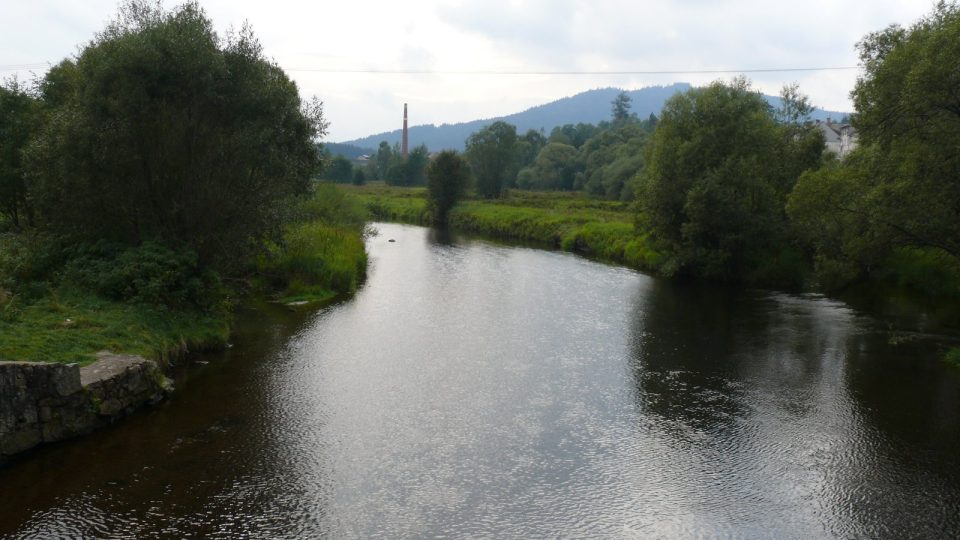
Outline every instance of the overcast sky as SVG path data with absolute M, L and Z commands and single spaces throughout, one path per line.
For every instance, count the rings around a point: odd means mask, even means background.
M 464 121 L 508 114 L 592 88 L 613 86 L 628 89 L 681 81 L 699 84 L 733 75 L 699 74 L 643 75 L 486 75 L 449 72 L 491 71 L 528 72 L 721 70 L 857 66 L 855 43 L 865 34 L 895 23 L 907 25 L 931 10 L 934 2 L 926 0 L 680 0 L 384 1 L 200 0 L 220 32 L 248 20 L 266 50 L 296 80 L 304 96 L 316 95 L 325 102 L 325 115 L 331 123 L 327 140 L 341 141 L 400 127 L 403 102 L 410 102 L 410 125 Z M 0 67 L 56 61 L 73 54 L 115 14 L 118 0 L 4 0 L 0 15 Z M 833 110 L 852 110 L 849 95 L 858 74 L 857 70 L 748 74 L 758 89 L 775 94 L 784 83 L 796 81 L 816 105 Z M 432 72 L 428 74 L 342 73 L 337 70 L 407 70 Z M 30 78 L 30 72 L 5 70 L 0 75 Z M 171 8 L 180 2 L 165 0 L 164 5 Z

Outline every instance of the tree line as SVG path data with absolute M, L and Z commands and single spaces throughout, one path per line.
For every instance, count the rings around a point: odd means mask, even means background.
M 622 93 L 612 104 L 610 122 L 560 126 L 547 135 L 532 130 L 520 136 L 512 125 L 498 121 L 469 136 L 464 153 L 478 197 L 495 199 L 511 188 L 543 190 L 582 190 L 590 195 L 633 202 L 637 215 L 637 234 L 646 236 L 661 256 L 658 269 L 661 273 L 794 287 L 813 281 L 829 290 L 869 277 L 882 277 L 934 292 L 960 296 L 960 109 L 960 72 L 955 67 L 960 54 L 960 10 L 955 2 L 939 2 L 931 13 L 909 27 L 894 26 L 866 35 L 857 45 L 864 71 L 852 93 L 856 110 L 851 119 L 859 134 L 859 147 L 842 160 L 824 149 L 822 130 L 809 120 L 813 108 L 795 84 L 784 87 L 776 110 L 743 77 L 694 89 L 669 98 L 659 116 L 640 120 L 629 113 L 629 97 Z
M 569 124 L 555 127 L 547 136 L 543 131 L 529 130 L 523 135 L 517 134 L 515 127 L 505 122 L 498 121 L 471 135 L 466 142 L 465 156 L 469 161 L 475 176 L 477 193 L 485 198 L 496 198 L 506 189 L 583 191 L 591 195 L 618 200 L 632 200 L 634 193 L 632 179 L 642 167 L 642 148 L 658 122 L 654 114 L 642 121 L 629 113 L 630 97 L 622 91 L 612 104 L 611 120 L 596 125 L 587 123 Z
M 497 197 L 503 189 L 558 190 L 582 190 L 594 195 L 615 199 L 630 200 L 633 194 L 629 181 L 642 165 L 636 154 L 657 122 L 653 115 L 642 122 L 629 113 L 630 97 L 622 92 L 613 103 L 612 120 L 598 125 L 582 123 L 557 126 L 548 136 L 541 130 L 529 130 L 521 136 L 510 123 L 498 121 L 471 135 L 467 140 L 464 155 L 470 163 L 477 192 L 484 197 Z M 431 154 L 425 144 L 414 148 L 404 160 L 398 145 L 382 141 L 365 166 L 357 165 L 344 155 L 327 156 L 329 163 L 322 176 L 340 183 L 362 184 L 372 180 L 381 180 L 389 185 L 406 186 L 425 186 L 427 180 L 426 173 Z
M 952 289 L 931 292 L 957 294 L 955 277 L 960 256 L 960 72 L 956 69 L 960 51 L 960 9 L 955 2 L 939 2 L 931 13 L 909 27 L 892 26 L 864 37 L 857 45 L 864 71 L 852 94 L 856 110 L 853 121 L 860 134 L 860 147 L 844 162 L 833 162 L 818 170 L 803 173 L 786 206 L 799 237 L 812 252 L 818 268 L 826 279 L 841 283 L 868 272 L 881 272 L 903 260 L 926 261 L 921 268 L 914 265 L 916 284 L 929 289 L 938 283 L 952 285 Z
M 426 171 L 430 158 L 430 153 L 426 145 L 419 145 L 408 152 L 408 156 L 403 157 L 399 143 L 392 145 L 382 140 L 375 155 L 369 155 L 365 165 L 355 164 L 353 160 L 342 154 L 331 155 L 327 148 L 321 147 L 321 152 L 324 157 L 325 165 L 322 176 L 338 183 L 362 185 L 369 181 L 381 180 L 389 185 L 402 186 L 424 186 L 426 182 Z

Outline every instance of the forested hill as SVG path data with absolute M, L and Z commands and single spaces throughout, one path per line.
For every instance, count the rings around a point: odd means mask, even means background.
M 410 147 L 425 144 L 432 151 L 447 149 L 462 150 L 466 139 L 469 135 L 498 120 L 502 120 L 516 126 L 520 135 L 530 129 L 542 129 L 548 134 L 554 127 L 566 124 L 595 123 L 610 119 L 611 103 L 621 90 L 616 88 L 603 88 L 588 91 L 502 117 L 452 124 L 412 126 L 409 130 Z M 690 83 L 676 83 L 668 86 L 653 86 L 627 92 L 633 101 L 631 111 L 641 118 L 647 118 L 651 113 L 659 114 L 665 101 L 674 94 L 691 88 Z M 344 143 L 374 150 L 382 140 L 392 144 L 401 140 L 401 129 L 389 132 L 376 134 Z M 813 114 L 814 119 L 825 120 L 829 115 L 838 120 L 845 113 L 818 109 Z M 779 97 L 765 96 L 773 106 L 779 105 Z
M 331 155 L 341 155 L 350 159 L 355 159 L 365 154 L 371 154 L 376 152 L 375 145 L 370 147 L 363 147 L 350 144 L 325 142 L 324 141 L 323 146 Z

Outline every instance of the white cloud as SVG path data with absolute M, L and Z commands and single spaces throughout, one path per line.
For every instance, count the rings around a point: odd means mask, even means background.
M 701 84 L 728 75 L 562 76 L 523 76 L 356 74 L 298 70 L 430 70 L 442 72 L 480 70 L 542 71 L 547 70 L 676 70 L 808 67 L 857 65 L 854 45 L 863 35 L 894 23 L 908 24 L 932 8 L 932 3 L 909 0 L 809 0 L 802 2 L 739 0 L 654 0 L 644 1 L 583 0 L 477 1 L 472 0 L 381 2 L 365 0 L 330 2 L 203 0 L 202 4 L 221 32 L 249 21 L 268 54 L 289 71 L 305 95 L 316 95 L 325 101 L 331 140 L 343 140 L 399 127 L 403 102 L 410 102 L 412 123 L 454 122 L 507 114 L 584 90 L 605 86 L 636 87 L 682 81 Z M 0 13 L 0 65 L 59 61 L 93 36 L 116 11 L 116 0 L 90 0 L 80 3 L 63 0 L 36 0 L 32 2 L 9 2 Z M 756 87 L 774 94 L 785 83 L 797 81 L 817 105 L 833 109 L 847 109 L 856 71 L 751 74 Z

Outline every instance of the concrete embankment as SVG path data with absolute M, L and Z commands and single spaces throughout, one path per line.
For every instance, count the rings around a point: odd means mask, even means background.
M 87 433 L 129 414 L 143 405 L 161 400 L 172 388 L 172 382 L 164 376 L 155 362 L 138 356 L 117 355 L 103 352 L 97 355 L 97 361 L 85 367 L 51 363 L 23 362 L 0 362 L 0 463 L 15 455 L 26 451 L 42 443 L 59 441 Z

